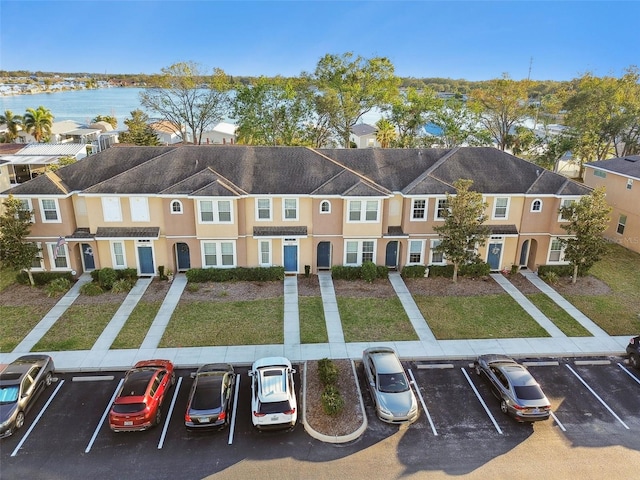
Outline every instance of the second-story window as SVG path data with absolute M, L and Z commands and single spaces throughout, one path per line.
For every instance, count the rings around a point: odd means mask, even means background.
M 541 212 L 542 210 L 542 202 L 540 199 L 536 199 L 532 202 L 531 207 L 531 212 Z
M 426 199 L 412 199 L 412 208 L 411 221 L 425 221 L 427 218 L 427 203 Z
M 284 198 L 283 201 L 283 210 L 284 208 L 283 217 L 286 220 L 298 220 L 298 200 L 295 198 Z
M 216 201 L 210 200 L 199 200 L 200 219 L 201 223 L 231 223 L 232 221 L 231 201 L 227 200 L 220 200 Z
M 508 207 L 509 199 L 506 197 L 499 197 L 495 199 L 493 215 L 493 219 L 506 219 L 508 216 Z
M 349 201 L 348 218 L 348 222 L 377 222 L 378 218 L 379 200 L 368 200 L 366 201 L 356 200 Z
M 178 200 L 173 200 L 171 203 L 171 214 L 182 214 L 183 212 L 183 208 L 182 203 Z
M 267 198 L 258 198 L 256 201 L 256 220 L 271 220 L 271 199 Z
M 436 203 L 435 220 L 443 220 L 447 218 L 448 214 L 448 208 L 447 199 L 445 198 L 440 198 L 436 200 Z
M 56 199 L 41 199 L 41 207 L 42 211 L 41 214 L 43 223 L 57 223 L 61 222 Z
M 561 201 L 561 208 L 563 207 L 567 207 L 574 203 L 576 201 L 573 199 L 565 199 Z M 561 213 L 559 215 L 558 221 L 568 221 L 571 219 L 565 215 Z
M 617 233 L 622 235 L 624 232 L 626 224 L 627 218 L 627 216 L 623 214 L 620 214 L 616 231 L 617 231 Z
M 105 222 L 122 222 L 122 215 L 120 201 L 120 197 L 102 197 L 103 218 Z
M 320 213 L 322 214 L 326 214 L 331 213 L 331 203 L 327 200 L 323 200 L 320 205 Z

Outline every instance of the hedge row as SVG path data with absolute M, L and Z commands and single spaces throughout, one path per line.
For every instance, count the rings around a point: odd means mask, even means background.
M 490 267 L 488 263 L 482 262 L 477 262 L 475 263 L 467 264 L 460 267 L 458 271 L 458 275 L 473 278 L 477 278 L 489 275 L 490 271 Z M 433 265 L 429 267 L 429 277 L 444 277 L 449 278 L 453 277 L 454 265 Z M 424 276 L 427 267 L 419 265 L 409 266 L 404 267 L 401 273 L 403 278 L 420 278 Z
M 284 280 L 284 267 L 257 267 L 253 268 L 241 267 L 227 269 L 215 268 L 197 268 L 189 269 L 185 274 L 188 281 L 193 283 L 216 282 L 239 281 L 279 281 Z
M 34 280 L 35 285 L 42 286 L 46 285 L 55 280 L 59 278 L 63 278 L 69 280 L 72 284 L 74 280 L 71 272 L 32 272 L 32 276 Z M 20 284 L 30 284 L 29 278 L 27 273 L 21 270 L 16 276 L 16 281 Z
M 358 280 L 363 279 L 370 282 L 378 278 L 383 279 L 388 278 L 388 268 L 384 266 L 377 266 L 371 262 L 366 262 L 361 266 L 333 266 L 331 269 L 332 278 L 344 280 Z
M 569 277 L 573 276 L 573 272 L 574 268 L 570 263 L 565 265 L 542 265 L 538 267 L 538 274 L 541 278 L 547 275 L 547 273 L 555 273 L 559 277 Z M 578 271 L 578 276 L 584 276 L 588 273 L 584 267 L 579 266 Z

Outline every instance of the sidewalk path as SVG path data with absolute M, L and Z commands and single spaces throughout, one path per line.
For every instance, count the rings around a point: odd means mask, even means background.
M 186 286 L 187 282 L 186 275 L 182 274 L 175 275 L 170 288 L 166 295 L 164 300 L 141 346 L 141 350 L 157 349 L 166 328 Z
M 51 309 L 31 331 L 15 348 L 12 353 L 25 353 L 29 352 L 73 303 L 78 297 L 80 293 L 80 289 L 83 285 L 92 281 L 90 273 L 83 273 L 72 287 Z
M 608 337 L 608 334 L 563 297 L 535 274 L 532 272 L 519 272 L 528 280 L 542 292 L 546 295 L 570 315 L 577 321 L 595 337 Z
M 284 277 L 284 344 L 289 346 L 300 345 L 300 331 L 299 312 L 297 275 L 290 275 Z
M 404 308 L 408 317 L 411 322 L 416 333 L 421 341 L 435 342 L 436 338 L 427 323 L 406 286 L 399 272 L 389 272 L 389 280 Z
M 91 349 L 92 351 L 105 350 L 109 349 L 130 315 L 153 280 L 150 276 L 143 278 L 138 278 L 135 285 L 131 290 L 100 336 L 96 341 Z
M 512 284 L 502 274 L 489 274 L 533 319 L 553 337 L 566 337 L 566 335 L 552 322 Z

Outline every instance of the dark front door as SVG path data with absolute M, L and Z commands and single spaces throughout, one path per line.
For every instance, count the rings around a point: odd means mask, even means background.
M 398 245 L 398 241 L 392 241 L 387 244 L 386 251 L 386 258 L 385 263 L 387 267 L 392 268 L 397 267 Z
M 189 248 L 186 243 L 176 243 L 177 259 L 177 271 L 184 271 L 190 269 L 190 259 Z
M 155 275 L 155 270 L 153 260 L 152 246 L 138 246 L 138 252 L 140 275 Z
M 522 267 L 527 265 L 527 259 L 529 248 L 529 240 L 525 240 L 527 241 L 524 241 L 522 246 L 521 248 L 521 252 L 520 259 L 519 263 Z
M 284 245 L 284 264 L 285 272 L 296 273 L 298 269 L 297 260 L 297 245 Z
M 83 258 L 84 266 L 85 271 L 95 270 L 95 262 L 93 249 L 91 245 L 86 243 L 81 243 L 81 249 Z
M 331 246 L 330 242 L 319 242 L 317 249 L 317 267 L 320 269 L 329 269 L 331 266 L 331 260 L 330 256 L 331 250 Z
M 488 258 L 487 262 L 490 266 L 490 269 L 494 271 L 499 270 L 501 257 L 502 245 L 501 243 L 490 243 L 488 247 Z

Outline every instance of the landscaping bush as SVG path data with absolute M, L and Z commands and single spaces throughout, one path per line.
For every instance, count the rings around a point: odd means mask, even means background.
M 338 265 L 332 267 L 331 270 L 332 277 L 335 279 L 348 280 L 357 280 L 362 278 L 361 273 L 361 267 L 342 266 Z
M 563 265 L 542 265 L 538 267 L 538 274 L 542 279 L 548 272 L 552 272 L 556 274 L 558 278 L 563 277 L 573 277 L 573 265 L 569 264 Z M 584 276 L 587 274 L 587 270 L 583 267 L 579 266 L 578 271 L 578 276 Z
M 280 281 L 284 279 L 284 267 L 257 267 L 253 268 L 240 267 L 227 269 L 217 268 L 197 268 L 189 269 L 186 273 L 187 280 L 191 283 L 216 282 L 239 281 Z
M 58 277 L 47 284 L 45 288 L 48 297 L 55 297 L 60 296 L 67 292 L 71 288 L 72 284 L 68 278 Z
M 557 273 L 553 271 L 550 270 L 545 272 L 539 277 L 541 278 L 546 282 L 551 285 L 555 285 L 558 281 L 559 277 Z
M 459 274 L 466 277 L 477 278 L 490 275 L 490 269 L 489 263 L 478 261 L 473 263 L 462 265 L 459 269 Z
M 452 278 L 454 269 L 453 265 L 433 265 L 429 267 L 429 277 L 443 277 Z
M 134 284 L 137 280 L 138 276 L 137 270 L 134 268 L 124 268 L 126 269 L 122 269 L 116 270 L 118 280 L 119 279 L 124 279 L 132 281 L 133 281 Z
M 321 400 L 324 412 L 328 415 L 333 416 L 337 415 L 343 410 L 344 406 L 344 400 L 341 395 L 338 389 L 333 385 L 328 385 L 324 390 L 321 396 Z
M 389 274 L 389 269 L 385 266 L 381 265 L 376 267 L 377 269 L 377 278 L 383 279 L 387 279 Z
M 111 289 L 111 293 L 128 293 L 132 289 L 135 284 L 131 279 L 122 278 L 115 281 Z
M 318 363 L 318 372 L 319 378 L 322 384 L 326 386 L 335 384 L 337 380 L 338 376 L 338 369 L 334 362 L 327 358 L 322 358 Z
M 111 289 L 114 283 L 118 278 L 118 273 L 113 269 L 108 267 L 106 268 L 100 269 L 98 276 L 99 280 L 99 283 L 104 289 L 109 290 Z
M 374 263 L 370 261 L 365 261 L 361 267 L 361 275 L 363 279 L 369 283 L 372 283 L 377 277 L 377 268 Z
M 104 293 L 104 289 L 96 282 L 90 282 L 81 286 L 80 291 L 81 294 L 89 296 L 94 296 L 99 295 Z
M 69 272 L 32 272 L 33 277 L 35 285 L 39 286 L 43 286 L 48 284 L 54 280 L 60 278 L 66 279 L 71 283 L 73 283 L 73 275 Z M 30 284 L 29 279 L 27 272 L 22 271 L 16 275 L 16 279 L 17 283 L 26 285 Z
M 423 278 L 426 271 L 426 267 L 422 265 L 412 265 L 410 266 L 406 266 L 402 268 L 401 274 L 402 278 L 406 279 L 409 278 Z

